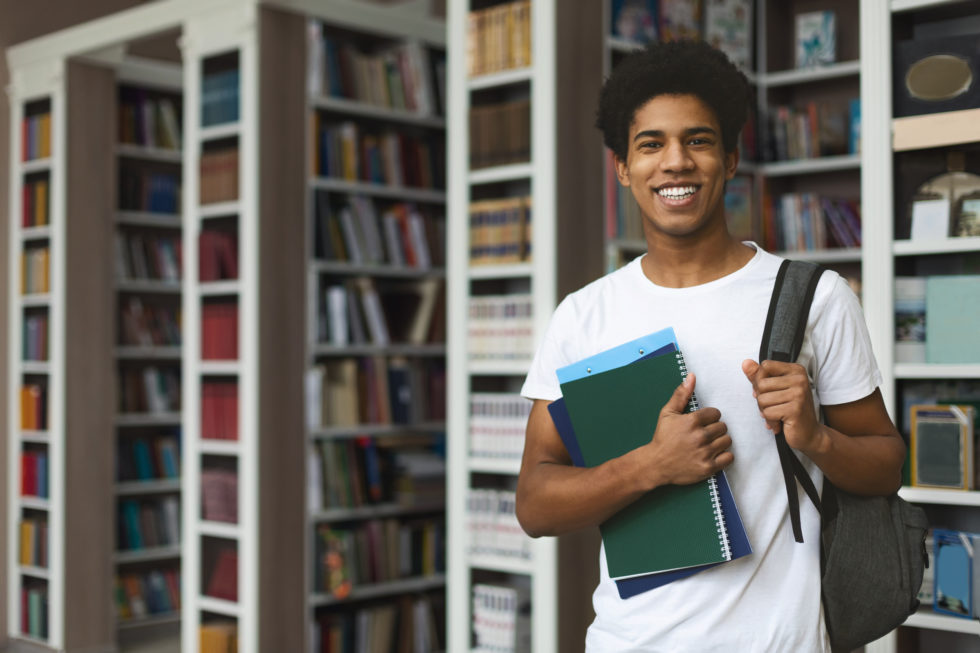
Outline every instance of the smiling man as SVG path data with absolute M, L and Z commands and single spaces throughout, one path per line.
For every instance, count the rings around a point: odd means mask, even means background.
M 521 392 L 533 401 L 517 492 L 517 516 L 531 536 L 557 535 L 598 525 L 657 486 L 696 483 L 725 468 L 754 553 L 628 599 L 621 599 L 600 553 L 600 582 L 593 595 L 596 618 L 587 632 L 587 651 L 649 651 L 830 652 L 820 601 L 819 516 L 808 500 L 800 505 L 805 544 L 794 541 L 772 427 L 779 426 L 819 488 L 825 475 L 840 488 L 859 494 L 889 494 L 898 487 L 906 448 L 886 412 L 878 387 L 881 379 L 856 297 L 841 276 L 825 272 L 815 293 L 801 356 L 795 364 L 755 360 L 780 259 L 728 234 L 724 206 L 725 185 L 738 169 L 738 134 L 745 121 L 750 92 L 746 79 L 720 52 L 701 42 L 655 44 L 624 59 L 605 83 L 600 96 L 597 124 L 615 157 L 618 180 L 630 189 L 642 213 L 647 253 L 567 297 L 557 307 Z M 593 468 L 574 468 L 548 413 L 547 404 L 561 395 L 555 369 L 665 327 L 673 327 L 691 373 L 659 413 L 658 423 L 649 443 Z M 692 413 L 683 412 L 696 386 L 702 409 Z

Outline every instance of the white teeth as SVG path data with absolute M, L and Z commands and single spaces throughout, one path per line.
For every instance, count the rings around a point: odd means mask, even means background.
M 668 187 L 662 188 L 657 191 L 659 195 L 672 199 L 683 199 L 693 195 L 696 191 L 696 187 L 692 186 L 687 186 L 685 187 Z

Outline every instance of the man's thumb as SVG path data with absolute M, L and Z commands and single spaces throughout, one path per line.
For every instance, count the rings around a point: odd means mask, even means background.
M 680 413 L 684 413 L 694 391 L 696 380 L 693 373 L 688 373 L 682 382 L 674 391 L 671 397 L 665 405 L 664 409 L 671 412 Z

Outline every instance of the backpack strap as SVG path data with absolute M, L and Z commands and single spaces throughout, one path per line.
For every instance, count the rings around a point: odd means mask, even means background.
M 801 350 L 809 311 L 817 284 L 824 268 L 811 262 L 784 260 L 778 270 L 760 347 L 759 361 L 768 360 L 791 362 L 797 359 Z M 794 536 L 797 542 L 803 542 L 797 487 L 797 480 L 819 511 L 821 507 L 820 497 L 811 478 L 802 464 L 787 443 L 781 430 L 774 436 L 784 478 Z

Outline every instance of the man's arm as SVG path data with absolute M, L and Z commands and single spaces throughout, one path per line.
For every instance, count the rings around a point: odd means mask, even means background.
M 879 389 L 859 400 L 844 404 L 822 406 L 827 424 L 821 424 L 816 417 L 809 381 L 804 368 L 797 364 L 765 360 L 761 365 L 748 359 L 743 364 L 743 371 L 752 383 L 755 396 L 763 416 L 772 431 L 781 422 L 788 445 L 803 452 L 815 462 L 834 485 L 849 492 L 866 495 L 886 495 L 896 491 L 901 484 L 901 471 L 906 451 L 905 444 L 887 413 Z
M 688 375 L 688 381 L 678 387 L 660 413 L 656 431 L 649 443 L 595 467 L 587 468 L 574 467 L 547 409 L 548 401 L 536 399 L 531 411 L 526 431 L 526 441 L 517 488 L 517 517 L 523 529 L 532 537 L 559 535 L 601 523 L 652 489 L 667 484 L 690 484 L 704 479 L 732 463 L 731 439 L 717 409 L 707 407 L 692 413 L 684 413 L 695 384 L 694 375 Z

